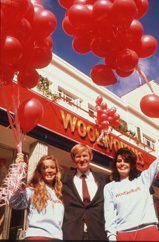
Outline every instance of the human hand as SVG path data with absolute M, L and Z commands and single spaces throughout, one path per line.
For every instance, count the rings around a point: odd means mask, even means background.
M 24 154 L 22 153 L 17 153 L 17 156 L 15 162 L 16 163 L 24 162 Z

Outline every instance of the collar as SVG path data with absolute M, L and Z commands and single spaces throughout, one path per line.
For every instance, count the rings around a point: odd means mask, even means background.
M 82 172 L 77 169 L 76 176 L 78 177 L 82 177 L 80 176 L 84 173 L 80 173 Z M 86 177 L 88 177 L 89 176 L 91 172 L 90 169 L 85 172 Z

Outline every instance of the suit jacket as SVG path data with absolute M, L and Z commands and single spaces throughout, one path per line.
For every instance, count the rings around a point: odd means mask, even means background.
M 63 187 L 63 191 L 65 211 L 63 225 L 63 230 L 64 240 L 83 240 L 84 229 L 83 228 L 83 218 L 85 217 L 87 224 L 88 240 L 107 240 L 106 233 L 104 227 L 104 202 L 103 189 L 105 185 L 109 180 L 107 175 L 99 172 L 92 172 L 93 175 L 98 185 L 97 191 L 94 197 L 88 206 L 89 207 L 85 207 L 73 182 L 73 178 L 76 173 L 76 168 L 72 168 L 65 170 L 62 177 Z

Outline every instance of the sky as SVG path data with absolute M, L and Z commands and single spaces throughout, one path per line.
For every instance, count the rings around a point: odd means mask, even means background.
M 62 21 L 65 14 L 66 9 L 62 8 L 58 1 L 59 0 L 41 0 L 44 5 L 45 9 L 47 9 L 53 12 L 57 19 L 57 27 L 55 31 L 52 35 L 53 41 L 54 42 L 53 49 L 53 53 L 54 53 L 82 72 L 90 77 L 90 71 L 94 65 L 103 63 L 103 58 L 97 57 L 91 53 L 85 54 L 81 54 L 74 51 L 72 47 L 72 41 L 73 37 L 69 36 L 63 31 L 62 26 Z M 159 0 L 149 0 L 149 8 L 147 12 L 143 17 L 138 20 L 143 24 L 144 30 L 144 34 L 148 34 L 154 36 L 158 42 L 158 46 L 157 50 L 151 57 L 145 58 L 139 58 L 139 63 L 142 70 L 146 76 L 148 80 L 155 80 L 159 85 L 159 25 L 158 27 L 159 19 Z M 142 79 L 136 71 L 131 76 L 124 78 L 117 77 L 117 84 L 110 85 L 105 87 L 115 94 L 119 97 L 135 89 L 139 86 L 146 83 Z

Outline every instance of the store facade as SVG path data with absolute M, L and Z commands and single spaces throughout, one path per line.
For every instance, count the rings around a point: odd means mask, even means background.
M 42 103 L 44 110 L 43 115 L 35 128 L 34 128 L 24 136 L 22 143 L 23 152 L 29 156 L 28 171 L 28 175 L 27 180 L 31 176 L 37 161 L 42 154 L 49 154 L 53 153 L 59 161 L 61 167 L 73 166 L 69 152 L 73 145 L 80 142 L 87 144 L 92 148 L 94 156 L 91 163 L 92 169 L 100 171 L 109 174 L 111 173 L 111 164 L 115 151 L 121 147 L 129 147 L 135 152 L 138 158 L 137 164 L 140 171 L 146 169 L 156 158 L 156 154 L 152 148 L 144 144 L 140 140 L 136 140 L 129 136 L 124 135 L 121 131 L 114 130 L 108 135 L 101 137 L 93 115 L 90 116 L 89 110 L 84 106 L 78 105 L 75 103 L 60 95 L 56 96 L 54 99 L 50 99 L 34 90 L 29 90 L 21 87 L 15 83 L 2 88 L 7 99 L 7 103 L 2 97 L 0 100 L 0 127 L 1 131 L 0 142 L 0 159 L 1 171 L 0 169 L 1 185 L 10 164 L 13 162 L 16 155 L 16 145 L 13 134 L 7 115 L 7 106 L 14 117 L 13 99 L 10 97 L 19 97 L 19 102 L 31 98 L 36 98 Z M 57 59 L 51 69 L 51 75 L 49 76 L 50 69 L 46 71 L 49 79 L 59 79 L 60 87 L 60 92 L 66 88 L 69 88 L 70 79 L 71 81 L 70 88 L 74 84 L 73 91 L 69 91 L 69 93 L 80 93 L 80 90 L 85 90 L 83 105 L 88 97 L 87 94 L 90 95 L 90 99 L 95 98 L 95 94 L 90 92 L 97 87 L 95 87 L 89 83 L 83 81 L 83 86 L 85 85 L 88 90 L 82 89 L 81 72 L 78 76 L 73 73 L 74 69 L 67 69 L 67 65 L 62 61 Z M 1 225 L 0 238 L 7 239 L 12 239 L 19 238 L 23 229 L 25 229 L 26 223 L 26 211 L 21 211 L 11 210 L 8 205 L 0 208 L 0 219 Z M 113 99 L 111 94 L 110 98 L 106 95 L 107 100 L 113 100 L 112 104 L 118 105 L 119 111 L 127 117 L 127 115 L 135 117 L 134 111 L 130 114 L 125 113 L 126 107 L 121 100 L 121 104 L 117 99 Z M 96 96 L 100 94 L 105 95 L 103 91 L 96 89 Z M 159 199 L 159 194 L 155 198 L 158 205 Z M 68 82 L 66 82 L 67 77 L 65 76 L 68 71 Z M 78 78 L 79 78 L 79 83 L 74 83 Z M 139 119 L 141 120 L 143 116 L 139 115 Z M 61 84 L 62 80 L 66 81 L 62 84 Z M 55 65 L 57 70 L 53 69 Z M 62 74 L 59 77 L 60 70 Z M 146 119 L 145 123 L 149 123 Z M 83 99 L 80 96 L 80 101 Z
M 34 142 L 30 143 L 30 151 L 33 157 L 31 157 L 29 162 L 30 170 L 29 169 L 31 175 L 33 168 L 32 163 L 36 156 L 37 152 L 41 151 L 41 153 L 48 153 L 48 146 L 52 146 L 58 148 L 59 156 L 62 151 L 69 153 L 69 151 L 74 144 L 80 142 L 84 143 L 88 145 L 93 149 L 94 157 L 92 164 L 94 167 L 103 168 L 102 172 L 110 173 L 110 166 L 115 152 L 118 148 L 127 146 L 133 150 L 136 154 L 138 158 L 138 169 L 143 170 L 147 168 L 156 157 L 140 149 L 125 141 L 121 138 L 111 133 L 101 139 L 99 139 L 100 134 L 97 125 L 83 118 L 72 112 L 68 109 L 64 108 L 55 102 L 51 102 L 48 100 L 32 91 L 21 88 L 20 89 L 22 100 L 33 97 L 38 99 L 43 104 L 44 108 L 44 114 L 38 125 L 34 129 L 30 131 L 27 135 L 34 139 Z M 20 232 L 24 229 L 26 220 L 26 211 L 21 211 L 11 210 L 7 205 L 1 215 L 1 219 L 3 220 L 2 226 L 3 228 L 1 232 L 2 234 L 2 238 L 6 239 L 17 238 L 20 234 Z M 4 103 L 0 101 L 0 124 L 6 128 L 9 124 L 7 114 Z M 10 87 L 6 89 L 6 94 L 8 98 L 12 95 Z M 12 152 L 12 158 L 15 157 L 16 150 L 8 148 L 8 152 Z M 11 89 L 16 93 L 19 88 L 16 84 L 11 84 L 15 87 Z M 1 158 L 1 164 L 4 164 L 5 162 L 4 158 Z M 66 166 L 65 161 L 61 162 L 64 167 Z M 6 168 L 3 174 L 7 172 L 7 165 Z M 18 216 L 18 220 L 14 219 Z M 4 176 L 0 179 L 3 180 Z M 23 142 L 25 143 L 25 139 Z M 2 169 L 1 174 L 2 176 Z

